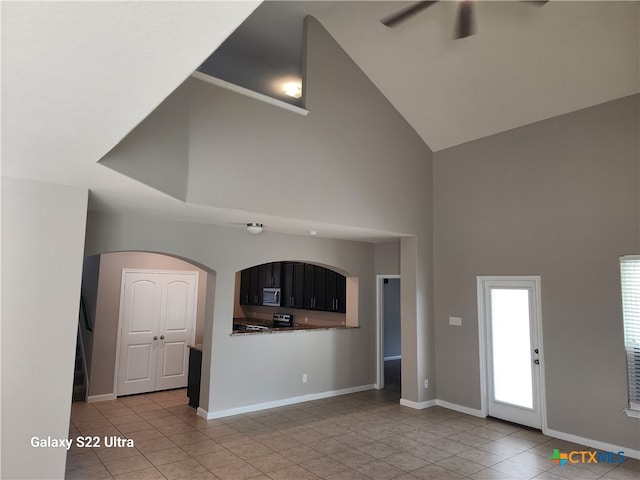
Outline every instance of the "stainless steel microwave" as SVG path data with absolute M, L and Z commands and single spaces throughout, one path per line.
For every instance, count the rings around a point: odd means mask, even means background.
M 263 288 L 263 294 L 262 299 L 263 297 L 262 306 L 280 306 L 281 290 L 280 288 Z

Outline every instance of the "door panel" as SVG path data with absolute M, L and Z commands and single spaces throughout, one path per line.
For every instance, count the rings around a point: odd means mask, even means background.
M 197 275 L 177 274 L 165 274 L 165 301 L 160 314 L 160 348 L 156 384 L 156 390 L 186 387 L 188 380 L 188 343 L 193 342 L 195 325 L 195 320 L 197 280 Z
M 160 376 L 157 380 L 175 380 L 175 377 L 187 375 L 187 372 L 184 351 L 187 346 L 186 342 L 182 341 L 175 341 L 173 342 L 164 342 L 162 350 L 162 359 L 160 371 Z M 181 386 L 178 384 L 176 388 Z
M 189 304 L 192 300 L 189 290 L 192 286 L 187 282 L 181 279 L 172 279 L 167 283 L 166 292 L 166 317 L 163 330 L 165 332 L 186 332 L 190 325 L 190 308 Z
M 145 344 L 143 345 L 129 345 L 126 357 L 126 374 L 125 381 L 129 383 L 134 382 L 142 382 L 152 380 L 151 371 L 151 355 L 153 351 L 152 344 Z
M 484 342 L 485 357 L 483 370 L 486 381 L 486 401 L 487 413 L 491 416 L 535 428 L 541 428 L 543 415 L 541 372 L 540 373 L 541 331 L 539 312 L 539 277 L 479 277 L 478 282 L 479 297 L 480 329 L 481 338 Z
M 130 319 L 128 331 L 132 334 L 139 333 L 152 333 L 157 316 L 157 309 L 155 306 L 159 298 L 159 286 L 153 281 L 137 279 L 131 283 L 129 320 Z
M 152 277 L 135 272 L 128 272 L 125 276 L 123 282 L 123 291 L 121 295 L 121 342 L 118 375 L 118 395 L 131 394 L 152 391 L 155 387 L 157 344 L 156 340 L 158 328 L 157 322 L 160 312 L 160 298 L 162 287 L 158 277 Z

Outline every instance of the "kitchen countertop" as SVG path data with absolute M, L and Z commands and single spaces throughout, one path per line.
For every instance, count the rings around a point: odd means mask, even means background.
M 233 320 L 234 325 L 255 325 L 268 327 L 268 330 L 233 331 L 231 334 L 232 336 L 241 335 L 247 335 L 266 334 L 287 332 L 304 331 L 315 330 L 356 329 L 360 327 L 354 326 L 337 325 L 335 326 L 321 326 L 300 324 L 296 324 L 292 327 L 272 327 L 273 323 L 272 321 L 259 319 L 235 318 Z

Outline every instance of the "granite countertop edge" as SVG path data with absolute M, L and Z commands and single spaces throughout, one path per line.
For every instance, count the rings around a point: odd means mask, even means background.
M 235 331 L 229 334 L 232 336 L 261 335 L 269 334 L 299 332 L 317 331 L 338 330 L 346 330 L 359 329 L 359 326 L 337 326 L 329 327 L 307 326 L 301 327 L 291 327 L 271 328 L 268 330 L 246 331 Z

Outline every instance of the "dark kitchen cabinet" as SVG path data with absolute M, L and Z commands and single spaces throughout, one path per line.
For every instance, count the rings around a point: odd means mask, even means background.
M 250 297 L 250 269 L 246 269 L 241 271 L 240 297 L 239 299 L 241 305 L 248 305 Z
M 249 269 L 249 298 L 248 305 L 259 305 L 261 302 L 261 290 L 259 287 L 259 267 L 253 267 Z
M 304 309 L 313 309 L 313 304 L 315 292 L 315 266 L 306 264 L 304 266 L 304 285 L 303 289 L 304 293 L 303 306 Z
M 240 300 L 240 305 L 258 305 L 261 303 L 262 289 L 259 285 L 259 267 L 255 266 L 241 271 Z
M 303 308 L 304 288 L 304 264 L 297 262 L 285 262 L 283 265 L 283 278 L 282 287 L 283 291 L 282 296 L 282 306 L 290 308 Z
M 240 305 L 262 305 L 262 298 L 263 288 L 282 288 L 281 303 L 282 307 L 301 309 L 328 311 L 346 313 L 346 279 L 343 275 L 320 266 L 298 262 L 273 262 L 252 267 L 241 271 L 240 300 Z
M 328 270 L 322 267 L 315 266 L 315 288 L 314 309 L 319 310 L 326 310 L 326 279 Z
M 189 361 L 188 378 L 187 395 L 189 399 L 189 405 L 197 409 L 199 405 L 201 375 L 202 353 L 201 349 L 197 347 L 191 346 L 189 348 Z
M 274 263 L 269 263 L 258 266 L 258 278 L 262 288 L 277 288 L 281 287 L 281 262 L 272 262 Z
M 346 279 L 343 275 L 331 270 L 326 270 L 326 295 L 325 308 L 327 311 L 331 311 L 345 313 L 346 311 Z
M 273 262 L 252 267 L 241 271 L 240 300 L 240 305 L 262 305 L 263 288 L 279 288 L 281 283 L 281 271 L 282 267 L 280 262 Z
M 326 283 L 327 269 L 322 267 L 309 264 L 305 264 L 304 267 L 304 297 L 303 308 L 311 310 L 325 310 L 326 304 Z

